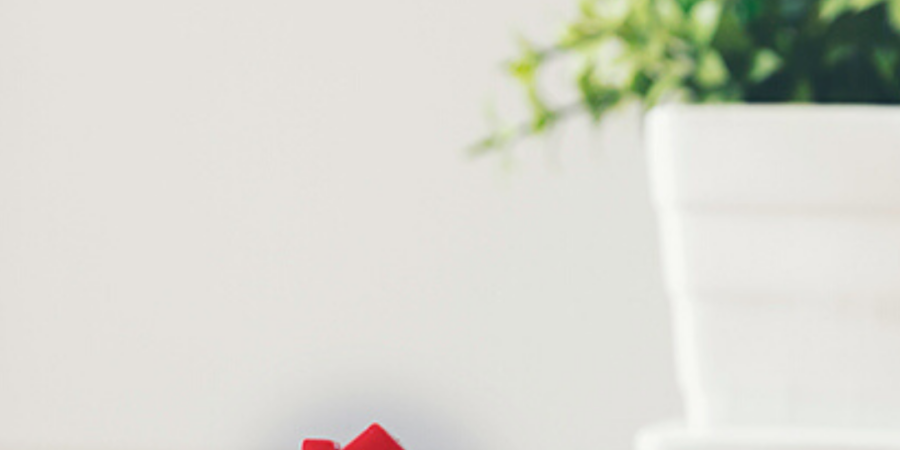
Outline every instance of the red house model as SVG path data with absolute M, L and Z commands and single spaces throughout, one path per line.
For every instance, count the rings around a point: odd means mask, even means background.
M 372 425 L 361 434 L 342 449 L 338 443 L 329 440 L 315 439 L 308 439 L 302 442 L 301 450 L 403 450 L 396 440 L 387 433 L 378 423 Z

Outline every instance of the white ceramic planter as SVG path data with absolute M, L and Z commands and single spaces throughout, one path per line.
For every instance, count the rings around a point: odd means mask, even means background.
M 693 430 L 678 422 L 656 424 L 643 430 L 638 435 L 635 442 L 635 450 L 895 450 L 900 449 L 900 433 L 895 431 L 873 430 L 768 428 L 725 429 L 701 431 Z
M 688 427 L 695 430 L 740 427 L 792 426 L 867 429 L 900 429 L 900 108 L 843 106 L 675 106 L 659 108 L 649 114 L 646 128 L 654 190 L 660 218 L 667 285 L 673 304 L 680 383 L 686 403 Z

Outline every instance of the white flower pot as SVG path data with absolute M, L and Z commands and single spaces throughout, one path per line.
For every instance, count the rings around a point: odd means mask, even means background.
M 655 198 L 660 218 L 667 287 L 673 304 L 680 383 L 686 406 L 689 429 L 796 426 L 865 429 L 900 429 L 900 108 L 849 106 L 735 106 L 674 106 L 658 108 L 648 115 L 646 128 Z

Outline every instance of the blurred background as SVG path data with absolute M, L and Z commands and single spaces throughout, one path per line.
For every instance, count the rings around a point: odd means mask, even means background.
M 678 414 L 667 308 L 661 286 L 656 231 L 648 195 L 637 110 L 620 113 L 596 129 L 577 121 L 545 140 L 520 145 L 513 155 L 468 160 L 462 149 L 485 132 L 484 104 L 492 100 L 516 113 L 518 94 L 502 79 L 500 62 L 515 51 L 516 35 L 550 39 L 577 4 L 550 0 L 366 1 L 229 0 L 83 1 L 3 0 L 0 11 L 0 449 L 292 450 L 303 437 L 324 436 L 346 441 L 377 419 L 410 450 L 626 449 L 639 426 Z

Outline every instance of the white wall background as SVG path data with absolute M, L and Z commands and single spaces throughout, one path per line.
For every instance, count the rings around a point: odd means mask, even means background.
M 374 1 L 238 0 L 71 1 L 1 0 L 0 5 L 0 449 L 291 450 L 304 435 L 328 435 L 345 440 L 378 419 L 412 450 L 624 449 L 639 425 L 677 414 L 667 311 L 660 284 L 655 231 L 634 115 L 614 118 L 597 134 L 578 123 L 550 142 L 522 146 L 515 171 L 503 171 L 500 160 L 467 161 L 459 149 L 483 131 L 482 103 L 498 85 L 497 62 L 512 52 L 515 30 L 546 37 L 575 7 L 574 2 L 543 0 Z

